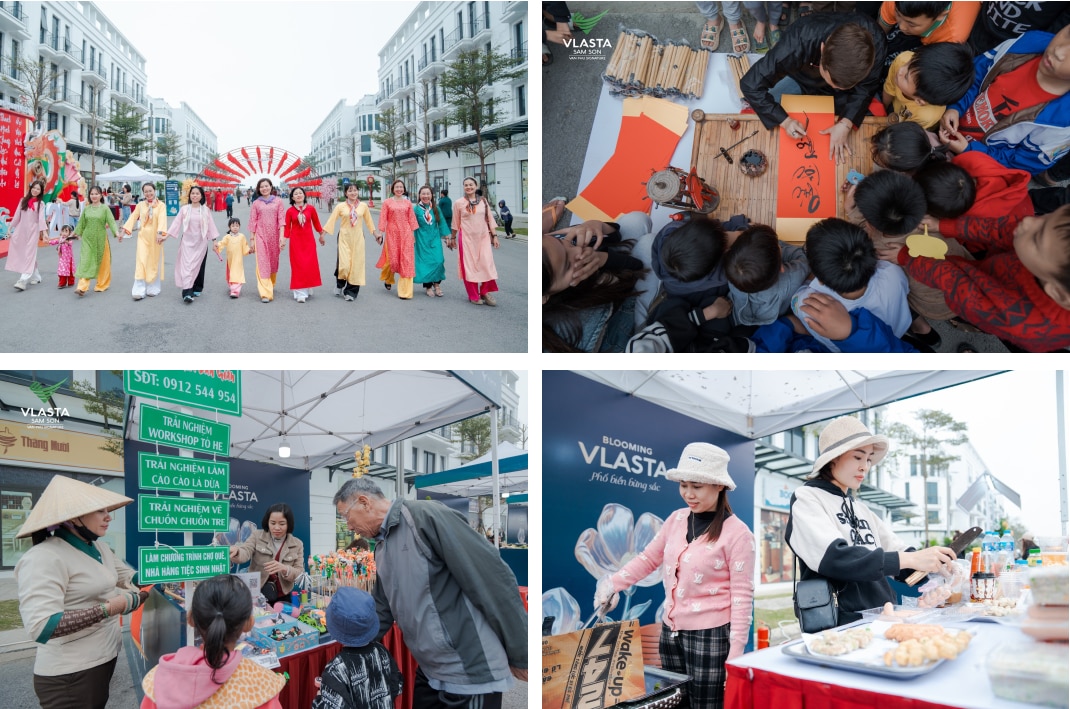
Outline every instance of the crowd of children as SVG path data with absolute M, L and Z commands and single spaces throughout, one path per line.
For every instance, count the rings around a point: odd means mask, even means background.
M 887 125 L 872 138 L 873 170 L 856 185 L 845 185 L 844 219 L 826 219 L 811 226 L 803 249 L 780 242 L 774 229 L 739 216 L 726 223 L 690 213 L 653 234 L 632 233 L 616 243 L 585 237 L 599 228 L 591 224 L 544 236 L 544 351 L 938 351 L 944 346 L 931 322 L 948 321 L 960 328 L 996 335 L 1008 349 L 1045 352 L 1070 348 L 1070 216 L 1067 157 L 1070 142 L 1070 12 L 1040 4 L 1016 3 L 1016 23 L 1009 22 L 1004 2 L 836 3 L 838 12 L 809 14 L 784 27 L 778 43 L 741 79 L 740 89 L 765 126 L 800 138 L 808 128 L 788 115 L 778 102 L 784 92 L 833 95 L 839 120 L 830 127 L 830 160 L 844 160 L 848 133 L 869 113 L 886 117 Z M 599 322 L 584 314 L 591 306 L 609 310 L 604 322 L 621 313 L 635 312 L 633 337 L 598 337 Z M 596 254 L 621 252 L 643 268 L 611 269 Z M 907 237 L 926 230 L 937 252 L 907 249 Z

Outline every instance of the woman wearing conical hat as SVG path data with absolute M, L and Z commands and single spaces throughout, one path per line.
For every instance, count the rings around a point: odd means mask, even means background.
M 135 611 L 147 595 L 131 583 L 136 572 L 117 558 L 108 545 L 98 540 L 106 533 L 112 519 L 111 512 L 132 502 L 130 498 L 57 474 L 49 483 L 16 538 L 32 537 L 33 547 L 20 558 L 15 570 L 22 621 L 31 638 L 39 644 L 34 667 L 34 690 L 43 709 L 70 705 L 74 696 L 79 706 L 103 709 L 108 702 L 109 686 L 121 645 L 119 615 Z

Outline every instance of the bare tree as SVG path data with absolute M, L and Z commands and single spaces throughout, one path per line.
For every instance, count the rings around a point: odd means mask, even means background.
M 422 146 L 422 152 L 425 176 L 424 184 L 430 185 L 429 168 L 429 162 L 431 135 L 431 123 L 428 118 L 428 112 L 431 107 L 430 83 L 426 77 L 421 79 L 415 102 L 418 115 L 420 120 L 417 124 L 416 134 L 418 145 Z
M 449 121 L 465 130 L 470 129 L 475 132 L 475 141 L 469 145 L 459 141 L 453 143 L 456 149 L 477 156 L 480 162 L 480 179 L 486 195 L 486 160 L 499 146 L 503 136 L 491 130 L 504 119 L 504 114 L 498 107 L 500 99 L 494 95 L 494 87 L 500 83 L 521 76 L 527 68 L 507 55 L 493 52 L 486 53 L 480 50 L 460 52 L 456 61 L 451 62 L 440 80 L 444 90 L 449 108 Z
M 404 117 L 392 106 L 382 110 L 379 115 L 380 130 L 373 135 L 373 141 L 381 148 L 391 156 L 391 180 L 398 178 L 398 165 L 397 156 L 401 149 L 405 133 L 404 126 Z
M 34 128 L 40 128 L 42 116 L 58 101 L 57 89 L 60 75 L 40 58 L 33 60 L 20 56 L 10 58 L 16 71 L 16 78 L 5 74 L 2 78 L 12 89 L 26 97 L 34 117 Z

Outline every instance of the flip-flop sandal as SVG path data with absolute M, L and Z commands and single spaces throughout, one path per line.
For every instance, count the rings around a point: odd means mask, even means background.
M 760 53 L 764 53 L 768 51 L 769 47 L 766 36 L 763 36 L 760 40 L 755 33 L 753 48 L 755 52 Z
M 719 15 L 717 19 L 713 24 L 708 20 L 703 27 L 700 40 L 700 47 L 713 51 L 716 51 L 719 45 L 720 39 L 720 33 L 724 26 L 724 18 Z
M 770 29 L 768 37 L 768 44 L 770 49 L 776 45 L 780 40 L 782 36 L 782 31 L 779 29 Z
M 744 25 L 737 29 L 731 29 L 731 33 L 733 52 L 737 54 L 744 54 L 750 52 L 750 38 Z

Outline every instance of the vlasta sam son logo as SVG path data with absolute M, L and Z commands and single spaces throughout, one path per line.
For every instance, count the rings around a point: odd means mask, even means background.
M 608 59 L 608 53 L 613 47 L 612 42 L 606 38 L 597 38 L 572 36 L 564 40 L 564 45 L 570 52 L 569 59 Z M 602 18 L 607 14 L 609 10 L 605 10 L 592 17 L 588 18 L 577 12 L 572 14 L 571 23 L 576 30 L 582 31 L 585 35 L 589 35 Z

